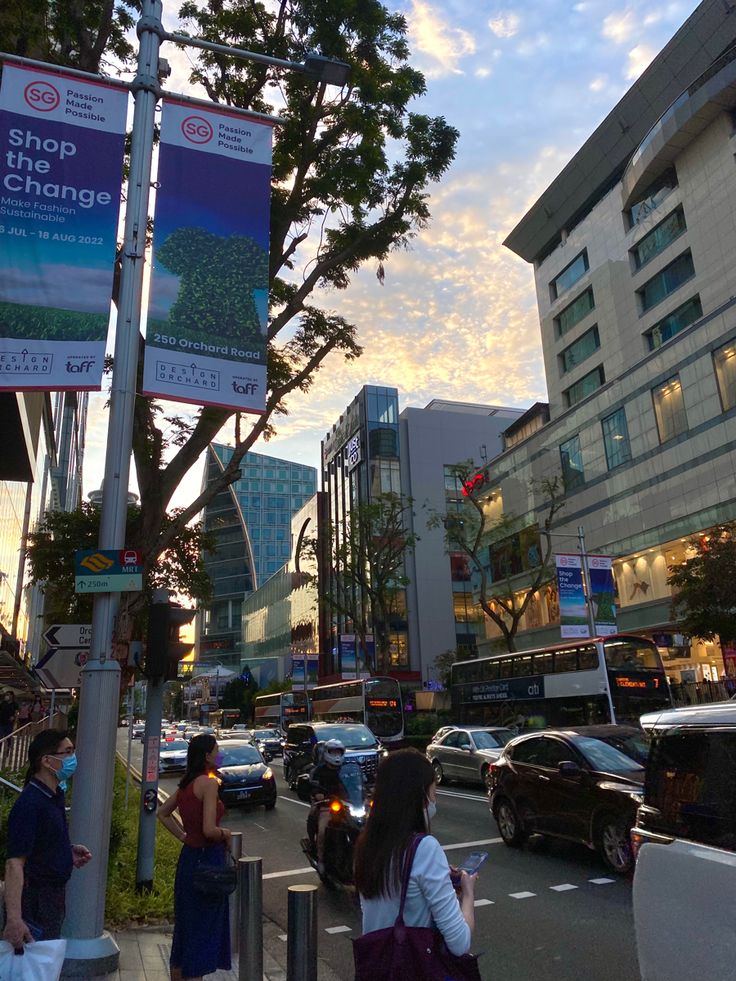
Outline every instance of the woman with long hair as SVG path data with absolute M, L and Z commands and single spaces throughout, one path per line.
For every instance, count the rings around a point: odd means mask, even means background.
M 448 861 L 438 841 L 430 832 L 430 824 L 436 810 L 436 786 L 431 765 L 425 756 L 413 749 L 394 751 L 383 759 L 378 768 L 373 804 L 366 825 L 357 842 L 355 861 L 355 884 L 361 900 L 364 934 L 392 926 L 398 916 L 402 881 L 407 857 L 417 835 L 424 835 L 417 847 L 411 869 L 404 912 L 404 921 L 407 927 L 436 927 L 441 933 L 450 952 L 459 955 L 469 952 L 474 924 L 474 890 L 476 877 L 461 872 L 457 894 L 451 878 Z
M 219 970 L 229 970 L 231 966 L 228 903 L 227 896 L 220 899 L 196 893 L 193 883 L 195 870 L 199 862 L 212 866 L 225 864 L 227 852 L 230 848 L 231 832 L 219 825 L 225 809 L 219 798 L 216 772 L 218 757 L 218 743 L 212 734 L 200 734 L 191 739 L 187 755 L 187 769 L 176 791 L 158 808 L 157 815 L 165 827 L 183 843 L 177 867 L 174 890 L 174 930 L 170 963 L 171 981 L 200 981 L 203 976 Z M 181 819 L 181 826 L 173 816 L 177 808 Z

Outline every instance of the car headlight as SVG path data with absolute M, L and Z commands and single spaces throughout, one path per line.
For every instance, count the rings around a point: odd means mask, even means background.
M 274 775 L 272 770 L 267 767 L 263 774 L 263 779 L 270 781 L 274 779 Z

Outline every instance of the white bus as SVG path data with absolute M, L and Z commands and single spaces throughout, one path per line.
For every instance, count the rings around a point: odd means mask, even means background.
M 403 712 L 400 687 L 395 679 L 383 677 L 339 682 L 318 686 L 310 691 L 311 717 L 313 721 L 334 722 L 359 722 L 365 724 L 382 743 L 400 742 L 404 735 Z
M 302 691 L 286 691 L 256 697 L 254 705 L 254 728 L 265 728 L 273 725 L 284 732 L 291 722 L 307 722 L 309 715 L 309 711 L 307 695 Z

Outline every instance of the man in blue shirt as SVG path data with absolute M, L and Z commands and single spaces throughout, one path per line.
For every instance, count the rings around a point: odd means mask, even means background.
M 71 844 L 66 820 L 64 791 L 66 782 L 76 768 L 76 757 L 73 744 L 64 731 L 48 729 L 38 734 L 31 743 L 29 750 L 29 765 L 24 789 L 13 806 L 8 817 L 5 886 L 6 924 L 3 937 L 17 948 L 34 939 L 58 939 L 65 913 L 65 889 L 73 869 L 83 866 L 92 856 L 85 846 Z

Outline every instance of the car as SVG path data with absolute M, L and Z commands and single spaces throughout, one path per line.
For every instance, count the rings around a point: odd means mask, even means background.
M 138 739 L 143 740 L 145 733 L 145 723 L 134 723 L 131 730 L 131 735 L 132 739 Z
M 650 743 L 649 737 L 640 727 L 621 724 L 597 724 L 583 727 L 570 727 L 565 731 L 578 732 L 600 739 L 619 750 L 641 765 L 645 766 L 649 755 Z
M 279 756 L 283 756 L 283 743 L 281 734 L 278 730 L 269 728 L 252 730 L 251 737 L 256 746 L 268 757 Z
M 636 861 L 633 885 L 633 908 L 637 945 L 642 981 L 689 981 L 693 978 L 727 979 L 734 975 L 734 945 L 736 941 L 732 909 L 736 878 L 736 703 L 728 701 L 649 713 L 641 717 L 642 726 L 652 739 L 646 770 L 644 798 L 631 834 Z
M 189 745 L 184 739 L 176 739 L 172 741 L 162 742 L 159 754 L 159 777 L 175 772 L 182 772 L 186 770 L 187 754 Z
M 610 870 L 619 874 L 629 873 L 633 865 L 630 832 L 643 797 L 644 767 L 614 746 L 588 732 L 597 728 L 580 726 L 573 729 L 551 729 L 519 736 L 507 743 L 497 761 L 491 765 L 489 802 L 502 839 L 506 845 L 518 848 L 532 833 L 579 842 L 598 852 Z
M 379 760 L 385 751 L 376 737 L 366 725 L 359 723 L 332 723 L 326 722 L 296 723 L 292 722 L 288 727 L 284 752 L 284 776 L 291 789 L 295 791 L 299 775 L 308 772 L 315 764 L 319 752 L 318 747 L 327 740 L 335 738 L 341 741 L 345 747 L 345 760 L 354 760 L 361 767 L 366 785 L 370 788 L 374 784 Z
M 437 785 L 453 779 L 490 786 L 490 764 L 498 759 L 504 746 L 515 735 L 510 729 L 502 727 L 468 727 L 454 727 L 427 747 L 426 754 L 432 765 Z
M 443 736 L 452 731 L 458 727 L 454 725 L 446 725 L 437 730 L 432 737 L 430 741 L 432 743 L 438 742 Z
M 236 723 L 227 731 L 234 732 L 243 732 L 248 731 L 248 726 L 243 723 Z
M 187 741 L 190 741 L 193 736 L 199 734 L 201 730 L 199 726 L 193 727 L 189 726 L 181 733 L 181 737 Z
M 219 746 L 223 759 L 218 769 L 218 775 L 220 779 L 219 794 L 221 800 L 228 806 L 242 804 L 265 806 L 266 811 L 274 809 L 277 801 L 277 787 L 273 772 L 256 746 L 245 740 L 229 740 Z

